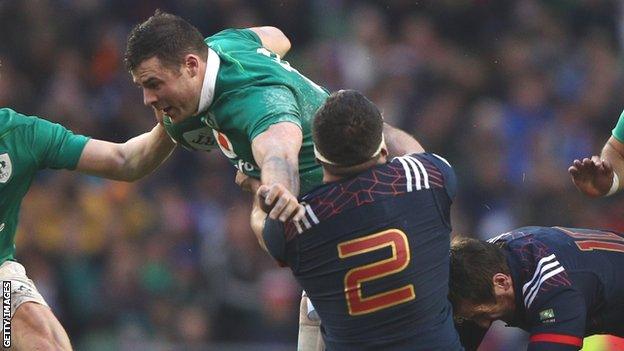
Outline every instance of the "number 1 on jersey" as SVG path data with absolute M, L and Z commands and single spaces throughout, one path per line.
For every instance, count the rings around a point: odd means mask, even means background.
M 578 229 L 578 231 L 574 231 L 569 228 L 557 227 L 553 227 L 563 232 L 574 239 L 577 246 L 581 251 L 586 251 L 601 250 L 619 252 L 624 252 L 624 238 L 614 233 L 602 231 L 583 229 Z
M 409 284 L 392 290 L 367 297 L 362 297 L 361 284 L 367 282 L 400 272 L 407 267 L 411 259 L 408 239 L 405 233 L 396 229 L 391 229 L 385 231 L 341 243 L 337 246 L 339 255 L 342 259 L 389 247 L 392 251 L 392 257 L 368 264 L 350 269 L 345 276 L 344 280 L 345 288 L 345 293 L 349 314 L 353 316 L 370 313 L 397 305 L 415 299 L 414 284 Z

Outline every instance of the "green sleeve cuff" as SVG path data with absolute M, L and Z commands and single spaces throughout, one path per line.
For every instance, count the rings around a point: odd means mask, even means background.
M 72 139 L 73 139 L 66 147 L 71 161 L 68 165 L 67 170 L 75 170 L 78 165 L 80 159 L 85 147 L 87 143 L 91 138 L 86 136 L 80 135 L 74 135 Z
M 612 135 L 619 141 L 623 143 L 624 143 L 624 111 L 623 111 L 619 118 L 619 119 L 615 127 L 612 131 Z
M 253 126 L 249 132 L 248 131 L 249 140 L 253 140 L 260 134 L 266 131 L 271 125 L 284 122 L 288 122 L 292 123 L 296 125 L 302 130 L 301 121 L 295 116 L 291 114 L 285 113 L 273 116 L 270 116 L 270 118 L 266 118 Z

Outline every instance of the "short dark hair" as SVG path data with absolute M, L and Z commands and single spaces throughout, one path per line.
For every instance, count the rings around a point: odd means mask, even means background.
M 158 10 L 157 9 L 153 16 L 133 28 L 128 37 L 125 58 L 126 68 L 131 72 L 144 61 L 153 57 L 157 57 L 163 65 L 170 67 L 177 67 L 183 63 L 184 56 L 191 53 L 199 55 L 202 59 L 207 60 L 208 49 L 203 37 L 197 28 L 178 16 Z
M 341 90 L 330 95 L 326 101 L 316 113 L 313 124 L 313 139 L 316 149 L 327 159 L 342 167 L 347 167 L 360 164 L 369 161 L 381 143 L 383 132 L 383 121 L 380 111 L 372 102 L 359 92 L 354 90 Z
M 450 259 L 449 298 L 455 309 L 463 302 L 468 302 L 476 304 L 487 304 L 496 302 L 492 277 L 497 273 L 509 274 L 509 268 L 504 253 L 498 244 L 491 243 L 469 238 L 455 238 L 451 244 Z

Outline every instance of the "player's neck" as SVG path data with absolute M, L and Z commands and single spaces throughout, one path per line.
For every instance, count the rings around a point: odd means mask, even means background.
M 211 102 L 212 98 L 210 90 L 209 82 L 206 76 L 208 69 L 207 61 L 205 62 L 199 62 L 197 80 L 194 90 L 198 92 L 196 105 L 197 107 L 196 111 L 196 115 L 203 113 L 207 109 Z
M 379 164 L 386 163 L 386 156 L 381 156 L 363 163 L 356 165 L 348 167 L 338 167 L 326 164 L 323 164 L 323 183 L 329 183 L 338 181 L 342 180 L 346 178 L 352 177 L 369 169 Z
M 324 168 L 323 173 L 323 183 L 329 183 L 339 181 L 343 179 L 349 177 L 346 175 L 338 175 L 327 172 Z

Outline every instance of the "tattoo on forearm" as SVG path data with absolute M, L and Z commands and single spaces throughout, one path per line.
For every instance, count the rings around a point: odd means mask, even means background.
M 263 177 L 262 176 L 263 183 L 275 183 L 273 182 L 281 183 L 289 188 L 292 192 L 298 192 L 298 176 L 296 167 L 285 159 L 277 156 L 270 156 L 264 161 L 262 173 Z

